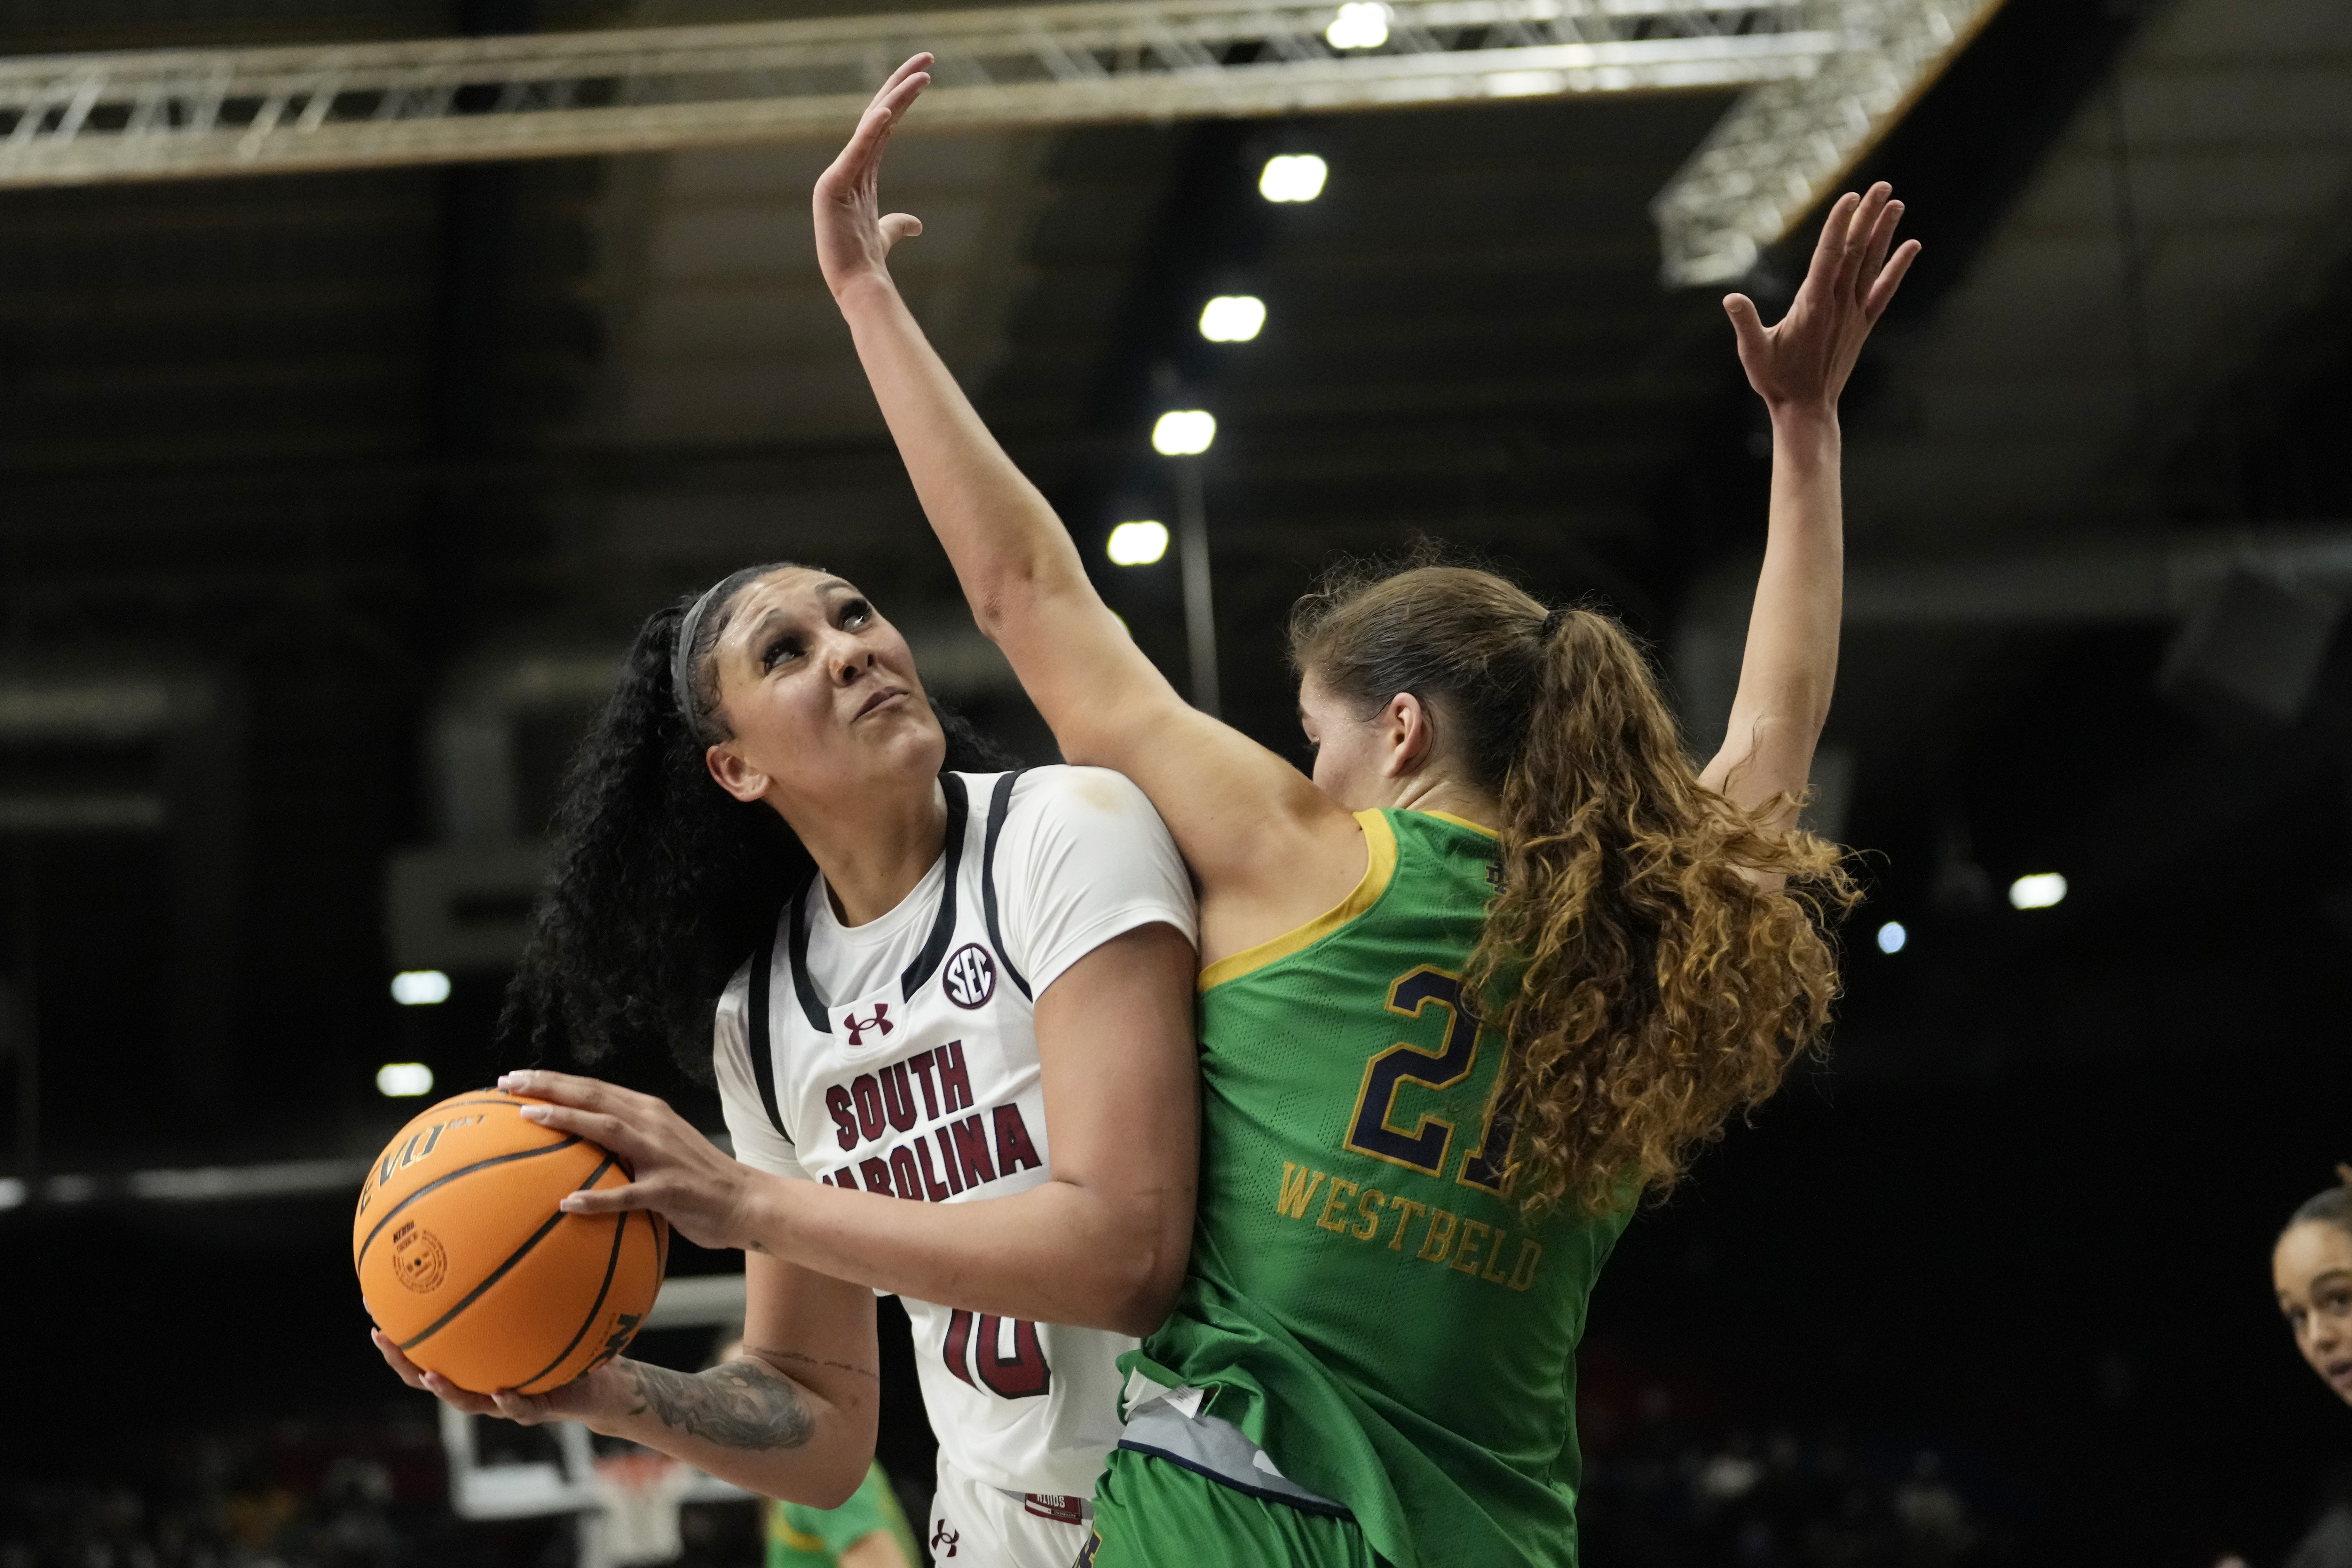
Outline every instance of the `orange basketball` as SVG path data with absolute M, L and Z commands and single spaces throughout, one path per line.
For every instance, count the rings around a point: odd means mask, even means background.
M 528 1098 L 485 1090 L 446 1099 L 399 1131 L 371 1170 L 360 1194 L 353 1231 L 354 1261 L 365 1304 L 375 1323 L 414 1363 L 468 1390 L 538 1393 L 566 1384 L 624 1349 L 649 1311 L 665 1272 L 667 1222 L 645 1210 L 615 1215 L 569 1215 L 557 1210 L 559 1199 L 573 1191 L 625 1184 L 631 1175 L 618 1159 L 596 1144 L 521 1119 Z

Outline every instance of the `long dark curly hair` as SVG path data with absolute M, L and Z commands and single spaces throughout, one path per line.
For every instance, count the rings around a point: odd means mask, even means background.
M 1517 1108 L 1509 1191 L 1531 1212 L 1563 1204 L 1588 1214 L 1671 1189 L 1696 1151 L 1777 1089 L 1794 1058 L 1822 1038 L 1839 984 L 1832 929 L 1858 896 L 1837 847 L 1800 829 L 1782 830 L 1701 783 L 1640 647 L 1613 618 L 1584 608 L 1555 612 L 1496 574 L 1468 567 L 1423 563 L 1400 571 L 1348 566 L 1298 605 L 1291 625 L 1292 660 L 1332 693 L 1371 710 L 1408 690 L 1432 708 L 1437 736 L 1499 800 L 1503 879 L 1463 978 L 1507 1047 L 1497 1102 Z M 1772 890 L 1742 873 L 1786 879 Z
M 708 774 L 704 752 L 730 735 L 719 708 L 712 652 L 745 585 L 794 563 L 744 567 L 720 582 L 696 628 L 689 684 L 691 714 L 681 712 L 672 679 L 673 654 L 692 595 L 654 612 L 637 632 L 618 685 L 568 768 L 553 825 L 553 868 L 534 906 L 525 953 L 507 993 L 499 1030 L 502 1043 L 526 1042 L 536 1060 L 566 1058 L 584 1064 L 664 1047 L 698 1082 L 711 1079 L 711 1012 L 728 980 L 772 929 L 784 900 L 815 870 L 811 856 L 779 814 L 764 803 L 735 800 Z M 948 739 L 944 770 L 987 772 L 1013 764 L 966 721 L 933 704 Z

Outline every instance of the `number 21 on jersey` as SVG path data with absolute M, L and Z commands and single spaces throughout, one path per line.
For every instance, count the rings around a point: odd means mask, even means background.
M 1417 1020 L 1437 1013 L 1445 1024 L 1442 1043 L 1434 1049 L 1402 1041 L 1370 1057 L 1343 1144 L 1352 1151 L 1442 1180 L 1455 1130 L 1452 1121 L 1427 1111 L 1408 1130 L 1395 1125 L 1395 1102 L 1402 1086 L 1413 1083 L 1441 1092 L 1465 1082 L 1475 1069 L 1480 1040 L 1478 1020 L 1463 1001 L 1460 976 L 1423 964 L 1397 978 L 1388 989 L 1387 1011 Z M 1513 1128 L 1499 1104 L 1490 1104 L 1476 1150 L 1464 1155 L 1459 1179 L 1463 1184 L 1499 1193 Z

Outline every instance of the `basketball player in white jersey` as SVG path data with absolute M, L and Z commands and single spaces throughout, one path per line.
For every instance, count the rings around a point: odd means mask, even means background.
M 1118 1435 L 1116 1358 L 1163 1316 L 1185 1263 L 1195 1170 L 1198 1103 L 1190 1036 L 1194 915 L 1182 862 L 1139 789 L 1107 770 L 942 771 L 949 744 L 899 635 L 844 580 L 789 565 L 742 571 L 648 622 L 620 691 L 575 768 L 553 887 L 517 994 L 528 1013 L 535 984 L 563 989 L 553 1023 L 576 1042 L 628 1026 L 627 956 L 607 928 L 686 924 L 661 912 L 693 871 L 644 836 L 630 800 L 661 799 L 677 813 L 744 807 L 786 825 L 810 858 L 775 888 L 716 1009 L 714 1064 L 737 1158 L 728 1159 L 660 1100 L 585 1078 L 536 1070 L 508 1075 L 500 1087 L 557 1101 L 536 1117 L 603 1143 L 632 1163 L 631 1186 L 564 1200 L 573 1213 L 653 1207 L 700 1245 L 745 1249 L 749 1316 L 742 1357 L 694 1377 L 618 1358 L 544 1397 L 463 1392 L 376 1342 L 401 1375 L 462 1409 L 531 1422 L 567 1417 L 656 1448 L 765 1495 L 832 1507 L 854 1490 L 872 1456 L 877 1399 L 875 1292 L 898 1293 L 911 1319 L 923 1394 L 940 1445 L 938 1495 L 926 1533 L 935 1561 L 1012 1568 L 1066 1568 L 1084 1545 L 1094 1479 Z M 683 755 L 701 769 L 706 799 L 639 787 L 649 768 L 681 773 Z

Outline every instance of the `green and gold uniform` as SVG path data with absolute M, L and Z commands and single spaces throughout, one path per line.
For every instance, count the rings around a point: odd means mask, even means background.
M 898 1543 L 908 1565 L 925 1562 L 881 1466 L 874 1461 L 859 1489 L 841 1506 L 827 1510 L 773 1500 L 768 1504 L 766 1568 L 835 1568 L 841 1555 L 877 1532 L 887 1532 Z
M 1503 1045 L 1461 1003 L 1461 979 L 1500 875 L 1492 833 L 1440 813 L 1360 812 L 1370 852 L 1366 876 L 1346 901 L 1302 928 L 1212 966 L 1201 976 L 1204 1158 L 1191 1268 L 1174 1313 L 1122 1366 L 1184 1400 L 1160 1425 L 1213 1422 L 1246 1462 L 1219 1464 L 1201 1447 L 1164 1443 L 1134 1420 L 1097 1494 L 1096 1568 L 1197 1562 L 1204 1546 L 1226 1563 L 1361 1564 L 1379 1559 L 1407 1568 L 1574 1567 L 1580 1460 L 1574 1426 L 1575 1356 L 1593 1282 L 1625 1223 L 1625 1210 L 1595 1218 L 1559 1213 L 1534 1226 L 1496 1189 L 1511 1124 L 1495 1104 Z

